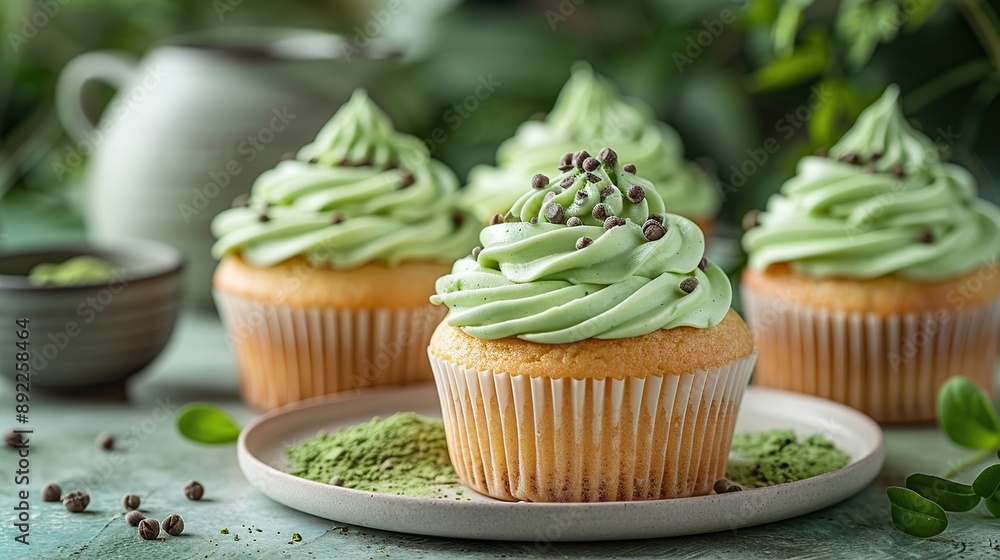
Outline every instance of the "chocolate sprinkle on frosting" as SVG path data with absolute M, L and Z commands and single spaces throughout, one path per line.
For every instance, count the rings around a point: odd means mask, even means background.
M 614 216 L 609 216 L 604 222 L 604 230 L 607 231 L 615 227 L 622 226 L 626 224 L 626 220 L 622 218 Z
M 656 214 L 650 214 L 647 219 L 648 220 L 652 220 L 657 222 L 661 224 L 662 225 L 664 221 L 664 217 L 662 215 Z
M 543 188 L 549 184 L 549 178 L 545 175 L 541 173 L 537 173 L 532 177 L 531 184 L 533 188 L 538 189 Z
M 691 276 L 686 278 L 681 282 L 679 286 L 682 291 L 688 294 L 692 293 L 699 285 L 699 280 L 695 277 Z
M 745 214 L 742 221 L 742 226 L 745 231 L 757 226 L 760 225 L 759 219 L 760 210 L 756 209 L 752 209 Z
M 875 152 L 870 155 L 872 161 L 875 161 L 880 160 L 883 154 L 880 152 Z
M 703 271 L 705 271 L 707 267 L 707 259 L 703 256 L 698 265 L 698 268 Z
M 588 172 L 586 175 L 587 180 L 592 183 L 595 183 L 600 182 L 601 178 L 597 175 Z
M 631 174 L 635 174 L 637 170 L 636 166 L 633 164 L 629 163 L 624 165 L 623 168 L 624 171 Z
M 847 154 L 840 157 L 839 161 L 849 164 L 856 165 L 861 163 L 861 159 L 859 155 L 855 153 Z
M 643 233 L 649 241 L 655 241 L 662 238 L 666 234 L 666 230 L 663 225 L 656 221 L 652 220 L 647 220 L 644 224 L 642 228 Z
M 271 220 L 269 216 L 265 211 L 258 216 L 258 221 L 262 223 L 265 223 Z
M 608 185 L 600 192 L 601 196 L 606 198 L 607 197 L 614 193 L 616 189 L 615 189 L 614 185 Z
M 645 197 L 645 191 L 641 186 L 637 185 L 632 185 L 627 191 L 626 195 L 629 201 L 636 203 L 640 203 Z
M 611 208 L 607 204 L 601 203 L 597 203 L 594 207 L 592 211 L 592 216 L 599 220 L 604 220 L 609 217 L 613 215 Z
M 319 162 L 319 158 L 318 157 L 314 157 L 309 160 L 308 159 L 308 163 L 313 164 L 315 164 Z
M 580 190 L 576 192 L 575 197 L 576 199 L 581 200 L 589 197 L 588 191 L 584 190 Z
M 538 223 L 538 219 L 537 216 L 534 216 L 529 219 L 529 223 L 534 225 Z
M 575 176 L 567 176 L 560 182 L 560 186 L 564 188 L 569 188 L 575 181 Z
M 573 216 L 566 221 L 566 225 L 570 227 L 575 227 L 583 225 L 583 221 L 579 217 Z
M 572 162 L 574 154 L 569 151 L 561 156 L 559 165 L 558 169 L 561 171 L 566 171 L 571 170 L 573 166 Z
M 574 167 L 582 168 L 584 161 L 591 156 L 586 150 L 582 150 L 574 154 L 572 161 Z
M 598 159 L 602 162 L 608 165 L 614 165 L 617 161 L 618 156 L 614 150 L 609 147 L 605 147 L 599 152 Z
M 330 221 L 330 224 L 333 225 L 339 224 L 343 222 L 344 220 L 343 216 L 339 214 L 333 214 Z
M 502 214 L 496 213 L 489 219 L 488 225 L 492 226 L 504 223 L 504 217 Z
M 471 255 L 473 260 L 478 261 L 478 258 L 480 254 L 483 249 L 483 247 L 478 245 L 472 249 Z
M 934 242 L 934 236 L 930 230 L 924 230 L 924 231 L 919 238 L 920 243 L 926 244 L 930 244 Z
M 589 246 L 594 243 L 593 239 L 589 237 L 584 236 L 579 238 L 576 242 L 575 246 L 577 250 L 581 250 Z
M 556 196 L 556 192 L 548 191 L 543 197 L 543 206 L 547 204 Z
M 564 220 L 564 208 L 558 203 L 552 202 L 545 206 L 543 214 L 549 223 L 561 224 Z
M 400 189 L 404 189 L 414 184 L 415 180 L 414 176 L 408 173 L 403 176 L 401 185 Z
M 901 164 L 896 164 L 890 169 L 890 173 L 895 176 L 901 178 L 906 176 L 905 171 Z
M 586 171 L 592 171 L 598 168 L 600 164 L 596 158 L 589 157 L 584 160 L 582 164 L 582 168 Z

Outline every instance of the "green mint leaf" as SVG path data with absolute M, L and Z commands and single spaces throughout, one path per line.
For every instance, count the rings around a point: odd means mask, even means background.
M 177 428 L 181 435 L 190 440 L 203 443 L 216 444 L 230 443 L 237 440 L 240 432 L 240 428 L 228 413 L 213 405 L 205 403 L 190 403 L 178 411 L 176 418 Z
M 1000 495 L 994 495 L 994 496 L 986 500 L 985 503 L 988 510 L 996 517 L 1000 518 Z
M 957 444 L 967 448 L 984 450 L 1000 447 L 1000 420 L 985 394 L 969 380 L 963 377 L 952 377 L 941 388 L 938 395 L 938 421 L 941 428 L 950 439 Z
M 998 490 L 1000 490 L 1000 464 L 994 464 L 983 470 L 973 483 L 972 487 L 979 496 L 985 499 L 991 499 L 997 497 Z
M 947 528 L 948 524 L 947 514 L 939 505 L 925 498 L 913 490 L 900 487 L 889 487 L 886 492 L 891 503 L 891 512 L 894 525 L 901 531 L 910 535 L 923 538 L 931 537 L 939 534 Z
M 910 489 L 941 506 L 945 511 L 956 512 L 965 512 L 974 509 L 980 502 L 982 498 L 978 495 L 972 486 L 956 482 L 935 476 L 924 474 L 914 474 L 906 479 L 906 488 Z

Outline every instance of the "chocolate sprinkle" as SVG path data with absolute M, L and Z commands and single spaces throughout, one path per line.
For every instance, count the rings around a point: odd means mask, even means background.
M 682 291 L 688 294 L 692 293 L 698 286 L 700 281 L 695 277 L 691 276 L 686 278 L 681 282 L 679 286 Z
M 645 196 L 645 191 L 641 186 L 637 185 L 632 185 L 627 191 L 626 195 L 629 201 L 636 203 L 641 203 Z
M 400 188 L 404 189 L 414 184 L 415 180 L 414 176 L 408 173 L 403 176 Z
M 586 175 L 587 180 L 592 183 L 595 183 L 600 182 L 601 178 L 597 175 L 588 172 Z
M 849 164 L 856 165 L 861 163 L 861 159 L 859 155 L 855 153 L 850 153 L 840 157 L 839 161 Z
M 581 150 L 573 155 L 572 163 L 574 167 L 582 168 L 585 160 L 591 156 L 586 150 Z
M 573 216 L 566 221 L 566 225 L 570 227 L 575 227 L 583 225 L 583 221 L 579 217 Z
M 330 221 L 331 225 L 335 225 L 343 222 L 344 220 L 343 216 L 339 214 L 333 214 Z
M 543 203 L 542 201 L 543 206 L 548 204 L 556 195 L 554 192 L 550 191 L 543 196 Z
M 600 164 L 597 159 L 591 157 L 587 157 L 582 163 L 582 168 L 586 171 L 592 171 L 598 168 Z
M 705 271 L 707 267 L 707 259 L 703 256 L 698 265 L 698 268 L 703 271 Z
M 589 237 L 584 236 L 579 238 L 576 242 L 575 246 L 577 250 L 583 249 L 589 246 L 594 243 L 594 240 Z
M 742 221 L 742 226 L 745 231 L 751 229 L 760 225 L 759 219 L 760 210 L 756 209 L 752 209 L 745 214 Z
M 636 166 L 631 163 L 623 165 L 623 169 L 624 171 L 631 174 L 635 174 L 637 170 Z
M 647 219 L 648 220 L 652 220 L 657 222 L 661 224 L 662 225 L 664 221 L 664 217 L 662 215 L 656 214 L 650 214 Z
M 883 154 L 880 152 L 873 152 L 870 157 L 872 161 L 875 161 L 880 160 Z
M 896 164 L 890 169 L 890 173 L 895 176 L 900 178 L 905 177 L 906 174 L 903 168 L 902 164 Z
M 473 248 L 471 252 L 471 256 L 473 260 L 478 261 L 478 258 L 480 254 L 483 249 L 483 247 L 477 245 L 477 246 Z
M 282 161 L 286 161 L 295 159 L 295 153 L 291 152 L 287 152 L 282 155 L 280 159 Z
M 574 176 L 567 176 L 560 182 L 560 186 L 564 188 L 569 188 L 575 181 L 576 177 Z
M 604 220 L 609 217 L 613 215 L 611 208 L 607 204 L 601 203 L 597 203 L 594 207 L 592 211 L 592 216 L 599 220 Z
M 575 197 L 580 200 L 590 197 L 587 191 L 585 190 L 580 190 L 576 192 Z
M 504 223 L 504 217 L 502 214 L 496 213 L 491 216 L 489 220 L 488 225 L 492 226 Z
M 563 214 L 564 210 L 560 203 L 552 202 L 546 205 L 543 213 L 546 219 L 551 223 L 561 224 L 564 220 Z
M 529 223 L 534 225 L 538 223 L 538 219 L 537 216 L 534 216 L 529 219 Z
M 614 193 L 616 189 L 614 185 L 608 185 L 600 192 L 601 196 L 606 198 L 607 197 Z
M 614 150 L 609 147 L 605 147 L 599 152 L 598 159 L 602 162 L 608 165 L 614 165 L 617 161 L 618 156 Z
M 653 220 L 647 220 L 644 224 L 642 228 L 643 233 L 649 241 L 655 241 L 662 238 L 666 234 L 666 230 L 662 224 Z
M 742 486 L 731 482 L 725 479 L 723 479 L 715 482 L 713 486 L 714 491 L 718 494 L 721 494 L 734 492 L 738 492 L 743 490 Z
M 574 154 L 569 151 L 561 156 L 560 161 L 558 168 L 561 171 L 566 171 L 571 170 L 573 166 L 572 162 Z
M 929 244 L 933 243 L 934 237 L 930 230 L 924 230 L 924 231 L 919 238 L 920 243 Z
M 537 173 L 532 177 L 531 184 L 533 188 L 538 189 L 543 188 L 549 184 L 549 178 L 545 175 L 541 173 Z
M 319 162 L 319 158 L 318 157 L 314 157 L 309 160 L 308 159 L 308 163 L 313 164 L 315 164 Z
M 265 223 L 271 220 L 269 216 L 265 211 L 258 216 L 258 221 L 262 223 Z
M 604 230 L 607 231 L 615 227 L 622 226 L 626 224 L 626 220 L 622 218 L 614 216 L 609 216 L 604 222 Z

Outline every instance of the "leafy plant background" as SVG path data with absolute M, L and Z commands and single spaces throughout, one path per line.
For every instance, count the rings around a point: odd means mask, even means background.
M 746 184 L 727 196 L 723 216 L 733 219 L 760 205 L 793 172 L 796 159 L 834 142 L 860 112 L 890 82 L 901 84 L 906 110 L 933 138 L 939 129 L 958 135 L 949 157 L 973 170 L 985 198 L 1000 199 L 994 178 L 1000 168 L 1000 106 L 1000 18 L 987 0 L 526 0 L 516 1 L 405 0 L 409 12 L 424 11 L 428 15 L 392 26 L 408 55 L 406 86 L 416 92 L 405 107 L 388 107 L 407 131 L 423 136 L 443 123 L 442 112 L 471 93 L 478 75 L 491 74 L 504 85 L 434 153 L 462 175 L 475 163 L 491 162 L 496 148 L 523 120 L 550 108 L 574 60 L 585 59 L 618 82 L 625 92 L 642 98 L 682 134 L 689 157 L 710 157 L 723 182 L 730 183 L 731 171 L 775 133 L 776 122 L 807 102 L 812 86 L 823 85 L 835 94 Z M 60 69 L 76 55 L 96 49 L 122 49 L 140 54 L 155 43 L 174 34 L 217 26 L 266 24 L 324 29 L 354 35 L 387 0 L 306 0 L 239 3 L 220 20 L 217 2 L 186 0 L 64 0 L 59 14 L 15 53 L 9 38 L 42 3 L 29 0 L 8 0 L 0 4 L 0 191 L 0 242 L 30 241 L 9 225 L 11 205 L 32 208 L 51 225 L 39 234 L 51 239 L 79 229 L 80 173 L 64 184 L 56 181 L 50 165 L 69 145 L 54 112 L 53 92 Z M 727 9 L 736 16 L 691 63 L 679 70 L 673 58 Z

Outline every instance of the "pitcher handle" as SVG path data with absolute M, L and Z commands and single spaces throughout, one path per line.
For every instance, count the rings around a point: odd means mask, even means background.
M 83 54 L 73 59 L 65 67 L 59 77 L 56 90 L 56 107 L 59 118 L 66 132 L 77 142 L 94 138 L 99 124 L 89 119 L 84 109 L 88 93 L 87 84 L 93 81 L 101 81 L 117 89 L 123 88 L 135 73 L 138 62 L 135 57 L 124 52 L 110 51 L 99 51 Z

